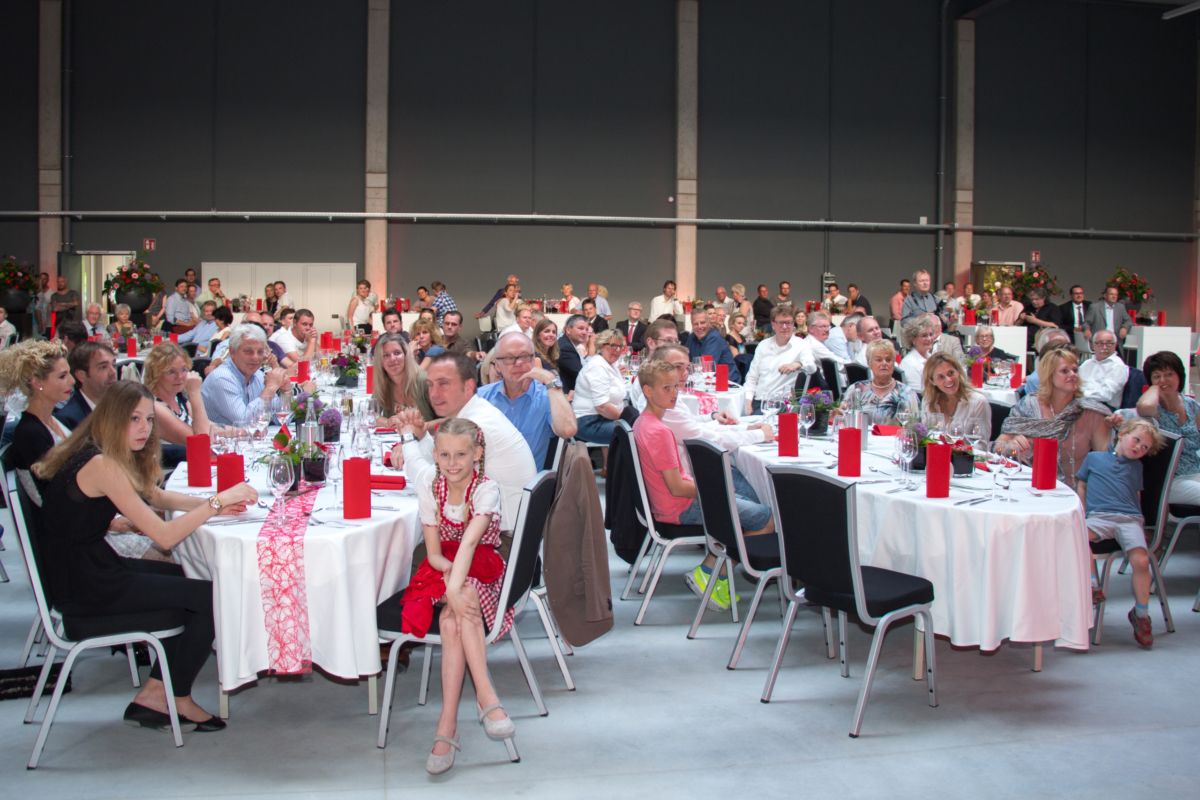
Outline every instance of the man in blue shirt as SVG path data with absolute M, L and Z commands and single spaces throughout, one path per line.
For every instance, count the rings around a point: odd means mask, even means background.
M 714 366 L 725 363 L 728 367 L 728 380 L 738 383 L 742 382 L 740 372 L 734 362 L 730 346 L 723 336 L 713 331 L 709 321 L 708 312 L 702 308 L 694 308 L 691 314 L 692 330 L 685 343 L 692 359 L 711 355 Z
M 198 346 L 197 353 L 202 355 L 206 352 L 211 339 L 219 332 L 214 316 L 216 305 L 215 301 L 209 300 L 202 305 L 202 321 L 193 329 L 178 336 L 178 344 L 182 345 L 191 342 L 196 342 Z
M 282 394 L 290 394 L 290 386 L 285 371 L 279 367 L 264 373 L 260 371 L 269 351 L 265 335 L 260 326 L 244 323 L 235 327 L 228 339 L 230 359 L 211 372 L 203 383 L 202 398 L 210 421 L 218 424 L 242 426 L 251 415 L 265 408 L 275 412 L 284 408 Z M 301 389 L 311 393 L 316 391 L 315 385 L 309 382 L 301 385 Z
M 545 465 L 548 444 L 552 434 L 564 439 L 576 435 L 577 423 L 573 410 L 564 393 L 561 380 L 550 371 L 537 366 L 533 343 L 521 332 L 511 332 L 502 336 L 496 345 L 494 360 L 503 378 L 500 382 L 479 387 L 476 394 L 504 414 L 526 441 L 533 453 L 535 466 L 542 469 Z

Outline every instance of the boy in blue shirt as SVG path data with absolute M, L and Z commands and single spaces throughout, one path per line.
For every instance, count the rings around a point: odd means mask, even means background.
M 1149 420 L 1134 418 L 1125 423 L 1119 430 L 1116 444 L 1112 451 L 1088 453 L 1077 474 L 1077 491 L 1086 511 L 1086 523 L 1090 540 L 1116 539 L 1125 554 L 1133 571 L 1132 583 L 1135 605 L 1129 614 L 1136 642 L 1147 647 L 1153 644 L 1152 626 L 1148 611 L 1151 577 L 1147 544 L 1139 494 L 1143 487 L 1143 468 L 1139 458 L 1160 451 L 1164 442 L 1156 427 Z M 1097 602 L 1104 597 L 1093 587 Z

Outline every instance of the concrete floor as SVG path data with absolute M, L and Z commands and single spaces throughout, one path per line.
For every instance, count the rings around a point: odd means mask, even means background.
M 228 730 L 214 734 L 185 733 L 185 748 L 175 749 L 168 736 L 121 725 L 121 712 L 133 695 L 125 660 L 99 651 L 80 659 L 37 771 L 25 770 L 38 727 L 23 725 L 24 701 L 0 702 L 0 797 L 77 798 L 179 797 L 266 798 L 359 798 L 456 796 L 479 788 L 492 797 L 740 797 L 792 789 L 805 795 L 851 797 L 1195 797 L 1200 776 L 1200 689 L 1195 679 L 1200 648 L 1200 615 L 1190 611 L 1200 580 L 1200 539 L 1193 528 L 1170 563 L 1167 584 L 1178 630 L 1166 635 L 1160 615 L 1154 618 L 1156 645 L 1148 652 L 1134 643 L 1125 615 L 1130 605 L 1128 576 L 1114 576 L 1104 644 L 1087 653 L 1047 650 L 1043 673 L 1030 672 L 1031 647 L 1013 644 L 987 655 L 937 642 L 940 707 L 928 708 L 923 685 L 911 680 L 911 622 L 889 633 L 860 740 L 847 738 L 871 633 L 853 626 L 850 636 L 851 679 L 840 678 L 837 662 L 825 659 L 820 615 L 801 612 L 770 705 L 758 701 L 779 631 L 778 604 L 765 603 L 736 672 L 724 669 L 737 630 L 727 615 L 708 614 L 696 641 L 684 638 L 697 604 L 681 575 L 699 559 L 697 550 L 673 558 L 642 628 L 632 626 L 638 603 L 616 601 L 615 629 L 567 659 L 579 690 L 567 692 L 535 615 L 528 611 L 519 623 L 551 714 L 540 719 L 507 640 L 494 647 L 490 663 L 499 693 L 517 724 L 521 763 L 508 764 L 503 744 L 486 739 L 465 697 L 459 714 L 462 751 L 452 772 L 434 779 L 423 771 L 441 701 L 436 677 L 427 707 L 416 705 L 420 655 L 398 683 L 388 748 L 376 749 L 377 718 L 367 715 L 366 682 L 345 685 L 318 674 L 295 680 L 263 680 L 232 697 Z M 35 609 L 13 535 L 0 557 L 14 581 L 0 585 L 0 666 L 14 666 Z M 216 669 L 211 658 L 197 682 L 195 697 L 212 710 L 217 708 Z M 623 562 L 611 559 L 614 599 L 625 577 Z M 744 579 L 739 586 L 744 611 L 753 589 Z

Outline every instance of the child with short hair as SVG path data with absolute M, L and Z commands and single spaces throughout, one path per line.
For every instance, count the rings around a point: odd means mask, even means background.
M 684 525 L 702 525 L 703 521 L 695 483 L 680 459 L 678 444 L 673 432 L 662 420 L 664 413 L 675 407 L 679 391 L 679 377 L 675 366 L 666 360 L 651 360 L 641 366 L 637 374 L 647 405 L 634 423 L 633 430 L 635 442 L 653 518 L 664 523 Z M 748 484 L 742 489 L 735 487 L 735 498 L 740 522 L 746 536 L 771 533 L 775 531 L 770 509 L 761 503 Z M 712 554 L 708 554 L 702 564 L 686 575 L 687 584 L 697 596 L 703 596 L 716 561 Z M 718 583 L 713 589 L 708 604 L 710 610 L 726 611 L 731 603 L 727 577 L 718 577 Z
M 1157 453 L 1165 443 L 1157 428 L 1147 420 L 1134 417 L 1119 428 L 1116 445 L 1109 451 L 1088 453 L 1077 474 L 1077 492 L 1085 507 L 1087 528 L 1090 540 L 1116 539 L 1133 569 L 1132 583 L 1135 605 L 1129 614 L 1136 642 L 1147 647 L 1153 644 L 1152 626 L 1148 611 L 1151 578 L 1145 528 L 1140 501 L 1140 492 L 1143 487 L 1143 467 L 1139 459 L 1146 455 Z M 1094 599 L 1098 602 L 1103 599 L 1103 594 L 1094 586 Z
M 509 608 L 501 619 L 497 619 L 500 592 L 506 564 L 497 551 L 500 545 L 501 494 L 498 485 L 484 475 L 485 443 L 482 431 L 473 421 L 455 417 L 440 424 L 434 442 L 436 466 L 423 474 L 418 482 L 419 509 L 427 555 L 402 597 L 402 631 L 424 636 L 431 626 L 436 603 L 444 603 L 438 619 L 442 650 L 443 707 L 426 770 L 435 775 L 453 767 L 455 750 L 460 750 L 457 733 L 457 711 L 466 666 L 470 671 L 479 705 L 478 716 L 489 738 L 504 739 L 514 736 L 515 727 L 502 708 L 486 668 L 486 631 L 501 625 L 501 636 L 513 625 L 514 609 Z

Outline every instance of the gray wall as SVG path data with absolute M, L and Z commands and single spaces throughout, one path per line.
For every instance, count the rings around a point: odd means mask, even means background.
M 87 209 L 362 210 L 366 3 L 97 0 L 74 5 L 74 207 Z M 392 1 L 388 201 L 392 211 L 674 215 L 674 1 L 620 0 L 599 4 Z M 936 217 L 938 1 L 703 0 L 700 25 L 699 209 L 701 216 L 902 221 Z M 981 223 L 1189 231 L 1196 135 L 1196 18 L 1163 22 L 1156 6 L 1015 0 L 984 15 L 977 23 L 976 220 Z M 510 271 L 532 296 L 555 291 L 563 281 L 605 283 L 617 309 L 633 298 L 647 302 L 674 270 L 674 232 L 605 228 L 391 224 L 389 228 L 389 283 L 400 294 L 440 277 L 465 309 L 477 310 Z M 701 230 L 698 237 L 698 293 L 710 297 L 716 284 L 792 281 L 800 298 L 814 297 L 825 258 L 841 283 L 856 281 L 881 312 L 899 277 L 933 263 L 934 236 Z M 74 223 L 77 249 L 133 249 L 146 236 L 159 240 L 153 263 L 168 279 L 205 260 L 363 261 L 362 225 L 330 223 L 85 222 Z M 976 238 L 976 258 L 1021 260 L 1036 248 L 1063 283 L 1082 282 L 1094 294 L 1116 263 L 1150 276 L 1171 319 L 1178 320 L 1193 297 L 1192 245 Z M 24 0 L 0 7 L 0 28 L 9 32 L 0 102 L 12 124 L 0 127 L 0 208 L 36 208 L 36 2 Z M 0 250 L 36 260 L 36 224 L 0 222 Z

